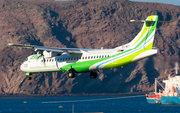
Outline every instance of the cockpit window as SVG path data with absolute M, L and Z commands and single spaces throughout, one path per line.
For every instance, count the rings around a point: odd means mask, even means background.
M 28 58 L 26 58 L 25 61 L 28 61 Z

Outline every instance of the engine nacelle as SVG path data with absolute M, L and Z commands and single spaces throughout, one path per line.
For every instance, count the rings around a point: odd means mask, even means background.
M 60 53 L 51 51 L 50 52 L 46 51 L 43 51 L 43 54 L 44 58 L 49 58 L 60 55 Z

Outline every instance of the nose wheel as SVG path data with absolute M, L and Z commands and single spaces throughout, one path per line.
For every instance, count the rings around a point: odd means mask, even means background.
M 28 75 L 28 80 L 31 80 L 33 78 L 29 76 Z
M 31 77 L 32 73 L 25 73 L 27 74 L 25 75 L 29 77 L 26 79 L 30 80 L 33 78 Z

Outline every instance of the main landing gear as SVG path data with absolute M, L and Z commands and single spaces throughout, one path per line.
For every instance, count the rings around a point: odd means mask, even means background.
M 90 78 L 97 78 L 97 73 L 95 72 L 90 72 Z
M 75 70 L 74 69 L 70 69 L 68 75 L 69 78 L 75 78 Z M 97 73 L 95 72 L 90 72 L 90 78 L 95 79 L 93 78 L 97 78 Z
M 74 69 L 70 69 L 68 75 L 69 78 L 75 78 L 75 73 Z

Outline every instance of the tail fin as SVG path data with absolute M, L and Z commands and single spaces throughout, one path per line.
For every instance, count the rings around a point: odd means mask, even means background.
M 122 46 L 116 48 L 125 48 L 129 47 L 127 48 L 142 49 L 152 49 L 154 39 L 156 27 L 157 26 L 158 16 L 156 15 L 150 15 L 152 16 L 148 16 L 145 20 L 131 20 L 131 22 L 144 22 L 144 24 L 141 30 L 133 40 L 129 43 Z

